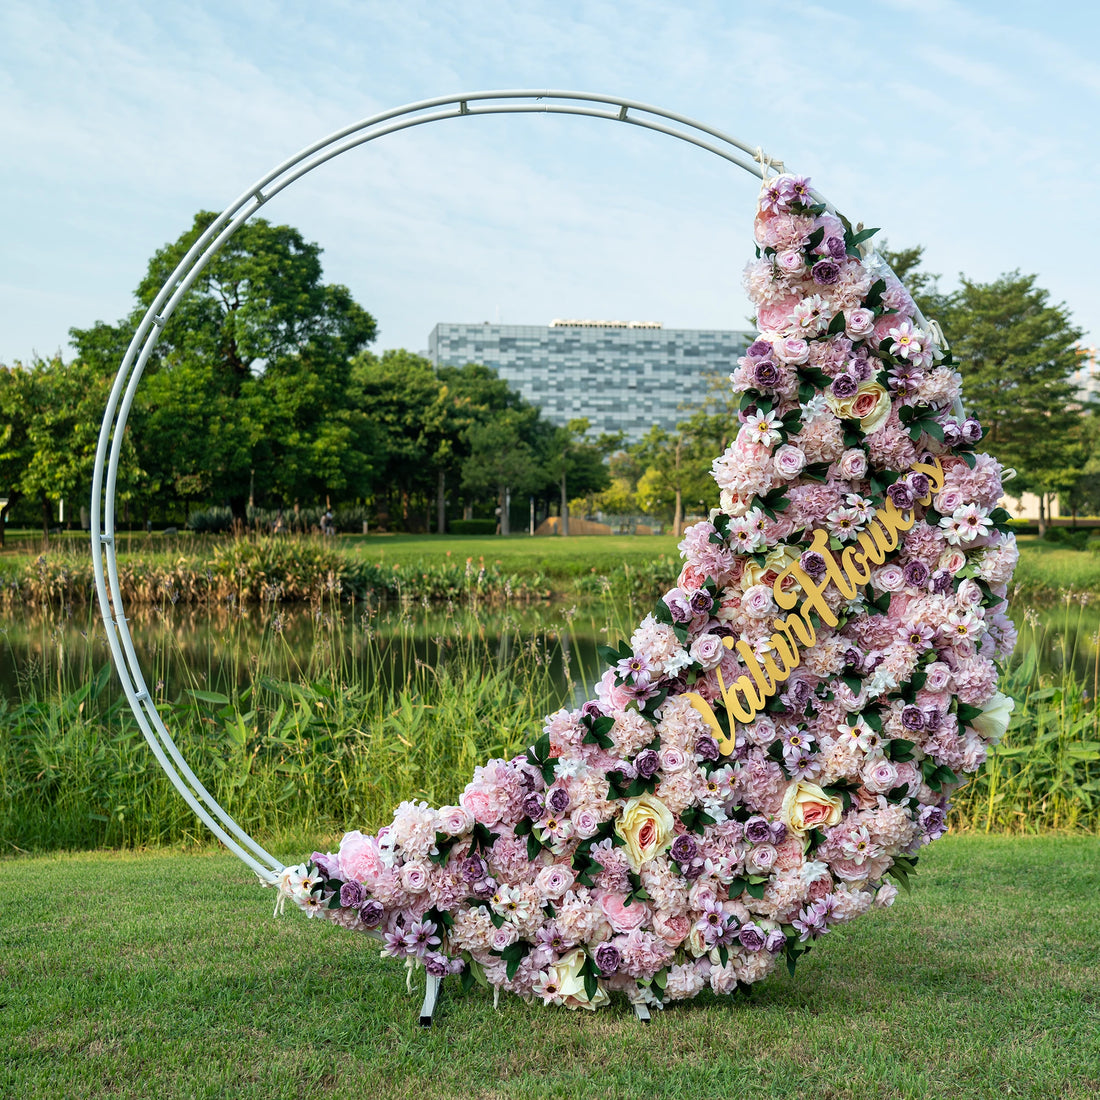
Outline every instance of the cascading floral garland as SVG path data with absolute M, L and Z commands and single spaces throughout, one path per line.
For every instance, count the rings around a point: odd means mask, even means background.
M 744 275 L 761 331 L 730 379 L 741 401 L 737 437 L 713 465 L 721 506 L 685 533 L 679 580 L 618 650 L 602 649 L 610 666 L 583 707 L 550 714 L 541 737 L 521 756 L 480 766 L 454 807 L 405 802 L 377 836 L 348 832 L 336 854 L 319 854 L 282 874 L 279 892 L 307 913 L 381 938 L 385 956 L 548 1003 L 595 1009 L 620 990 L 633 1002 L 659 1004 L 710 990 L 728 994 L 766 977 L 784 956 L 788 966 L 832 927 L 893 900 L 923 845 L 945 833 L 949 794 L 983 759 L 1007 726 L 1012 701 L 998 692 L 995 659 L 1010 654 L 1016 638 L 1004 598 L 1018 555 L 1001 508 L 1001 468 L 991 456 L 973 453 L 982 427 L 961 414 L 959 374 L 904 288 L 868 244 L 873 230 L 858 231 L 816 201 L 806 178 L 780 174 L 762 188 L 755 224 L 757 256 Z

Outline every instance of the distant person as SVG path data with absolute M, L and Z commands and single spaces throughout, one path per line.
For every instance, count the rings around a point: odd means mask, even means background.
M 285 519 L 282 508 L 279 507 L 273 528 L 273 533 L 277 535 L 280 534 L 285 533 L 286 527 Z
M 335 530 L 334 517 L 330 508 L 325 511 L 322 520 L 322 534 L 325 536 L 335 536 Z

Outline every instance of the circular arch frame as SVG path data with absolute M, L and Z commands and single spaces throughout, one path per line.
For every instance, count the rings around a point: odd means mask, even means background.
M 220 841 L 267 884 L 276 881 L 284 865 L 248 835 L 219 804 L 187 764 L 162 720 L 140 667 L 121 596 L 115 541 L 115 497 L 123 437 L 136 389 L 161 332 L 180 301 L 225 242 L 272 197 L 334 157 L 386 135 L 428 123 L 473 115 L 546 113 L 589 117 L 636 126 L 681 140 L 713 154 L 762 179 L 783 169 L 783 163 L 723 132 L 672 112 L 624 98 L 581 92 L 539 90 L 477 92 L 419 101 L 378 114 L 335 132 L 305 148 L 258 179 L 235 199 L 196 241 L 165 282 L 135 332 L 113 384 L 99 434 L 91 500 L 91 545 L 96 588 L 112 659 L 132 711 L 156 759 L 185 801 Z

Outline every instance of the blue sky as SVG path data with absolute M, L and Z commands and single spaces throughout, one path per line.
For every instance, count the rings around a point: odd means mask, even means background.
M 7 1 L 0 9 L 0 363 L 65 350 L 68 328 L 124 316 L 152 251 L 181 234 L 199 208 L 220 210 L 250 182 L 306 144 L 359 118 L 421 98 L 492 88 L 551 88 L 605 92 L 658 105 L 727 131 L 803 173 L 852 220 L 882 227 L 891 246 L 925 245 L 927 267 L 953 286 L 960 271 L 983 282 L 1019 267 L 1067 305 L 1089 343 L 1100 343 L 1100 279 L 1092 250 L 1100 206 L 1100 68 L 1095 49 L 1100 20 L 1093 5 L 894 0 L 823 4 L 770 0 L 766 3 L 480 2 L 159 3 Z M 323 247 L 326 279 L 346 284 L 379 322 L 378 348 L 423 349 L 437 320 L 544 324 L 556 316 L 656 320 L 670 327 L 742 328 L 748 311 L 739 276 L 751 251 L 752 177 L 721 160 L 665 137 L 597 120 L 529 116 L 449 120 L 386 138 L 327 165 L 271 202 L 265 216 L 294 225 Z

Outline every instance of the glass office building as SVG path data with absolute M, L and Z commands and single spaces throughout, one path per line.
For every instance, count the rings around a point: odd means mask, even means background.
M 595 432 L 623 431 L 630 442 L 640 439 L 654 424 L 669 430 L 691 413 L 680 406 L 701 400 L 713 375 L 729 376 L 754 334 L 736 331 L 666 329 L 654 322 L 575 321 L 557 320 L 546 326 L 438 323 L 430 334 L 428 355 L 434 364 L 459 366 L 473 361 L 493 368 L 553 423 L 564 426 L 571 418 L 587 417 Z

